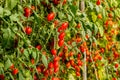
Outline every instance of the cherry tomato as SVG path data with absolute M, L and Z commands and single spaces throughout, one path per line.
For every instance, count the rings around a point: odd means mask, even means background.
M 80 60 L 81 55 L 79 52 L 77 55 L 78 60 L 79 58 Z
M 13 63 L 10 67 L 11 71 L 12 70 L 14 69 L 14 65 Z
M 60 79 L 56 77 L 52 77 L 52 79 L 50 80 L 58 80 Z
M 75 53 L 71 51 L 69 54 L 69 57 L 73 56 L 74 54 Z
M 104 53 L 105 49 L 104 51 L 104 48 L 100 48 L 101 53 Z
M 48 80 L 46 78 L 42 78 L 41 80 Z
M 13 75 L 17 75 L 19 71 L 16 67 L 12 72 Z
M 80 76 L 80 72 L 76 72 L 76 76 Z
M 41 50 L 42 46 L 41 45 L 37 45 L 36 48 L 39 50 Z
M 32 12 L 30 8 L 26 7 L 25 9 L 24 7 L 24 15 L 25 17 L 29 17 L 30 16 Z
M 83 64 L 84 63 L 80 60 L 77 60 L 78 64 L 78 66 L 82 66 Z
M 99 13 L 97 17 L 99 18 L 97 19 L 102 19 L 102 15 L 100 14 Z
M 99 0 L 97 0 L 96 5 L 100 5 L 101 3 L 101 1 Z
M 60 3 L 60 0 L 53 0 L 53 2 L 56 6 L 57 5 Z
M 112 80 L 118 80 L 116 78 L 112 78 Z
M 83 46 L 80 46 L 80 50 L 83 54 L 86 50 L 87 49 Z
M 53 69 L 49 69 L 49 75 L 52 75 L 53 73 Z
M 59 71 L 59 67 L 55 67 L 54 69 L 54 73 L 57 73 Z
M 30 60 L 33 65 L 35 62 L 33 57 L 31 60 Z
M 63 56 L 63 52 L 60 52 L 59 55 L 59 57 L 62 57 Z
M 119 64 L 117 62 L 115 65 L 115 68 L 118 68 Z
M 56 55 L 57 54 L 57 50 L 56 49 L 52 49 L 51 51 L 52 55 Z
M 27 35 L 30 35 L 32 32 L 32 28 L 28 26 L 26 28 L 25 26 L 25 31 Z
M 59 61 L 60 59 L 60 57 L 59 56 L 55 56 L 54 61 Z
M 3 74 L 0 74 L 0 80 L 4 80 L 4 78 L 5 78 Z
M 21 48 L 20 51 L 22 53 L 24 53 L 24 48 Z
M 62 22 L 61 28 L 62 30 L 66 30 L 68 26 L 68 22 L 64 22 L 63 24 Z
M 49 62 L 48 66 L 49 68 L 53 68 L 53 63 L 51 62 Z
M 67 0 L 64 0 L 63 3 L 63 5 L 66 4 Z
M 60 40 L 63 40 L 65 36 L 65 32 L 61 32 L 58 37 L 59 37 Z
M 79 28 L 81 27 L 81 24 L 79 22 L 76 27 Z
M 75 66 L 75 69 L 78 73 L 80 70 L 81 69 L 77 66 Z
M 55 13 L 52 12 L 48 14 L 47 19 L 49 21 L 53 20 L 55 17 Z
M 64 44 L 64 40 L 59 40 L 58 43 L 59 47 L 62 47 Z
M 37 74 L 36 76 L 34 73 L 34 80 L 38 80 Z
M 71 67 L 70 66 L 70 62 L 67 62 L 66 65 L 67 68 Z
M 74 60 L 72 59 L 71 58 L 70 63 L 73 67 L 75 64 L 74 65 Z
M 31 8 L 33 10 L 35 10 L 35 6 L 32 5 Z
M 41 73 L 41 69 L 40 66 L 37 66 L 36 68 L 38 73 Z
M 59 62 L 57 61 L 55 61 L 53 62 L 54 68 L 57 68 L 59 66 Z
M 47 77 L 48 77 L 49 71 L 47 68 L 44 72 L 44 76 Z

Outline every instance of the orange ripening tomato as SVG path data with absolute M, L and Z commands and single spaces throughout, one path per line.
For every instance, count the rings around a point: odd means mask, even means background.
M 99 18 L 97 19 L 102 19 L 102 15 L 100 14 L 99 13 L 97 17 Z

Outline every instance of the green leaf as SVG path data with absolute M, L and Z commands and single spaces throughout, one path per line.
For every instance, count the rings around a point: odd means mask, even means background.
M 14 79 L 13 75 L 9 72 L 9 77 L 10 75 L 11 80 L 15 80 Z
M 93 12 L 91 13 L 92 17 L 92 21 L 95 22 L 97 19 L 97 17 L 95 13 Z
M 77 9 L 77 7 L 73 5 L 70 5 L 70 8 L 73 14 L 76 15 Z
M 27 51 L 25 48 L 24 53 L 25 56 L 28 60 L 29 56 L 28 49 Z
M 65 17 L 64 13 L 60 12 L 58 12 L 58 16 L 61 20 Z
M 96 6 L 96 10 L 98 14 L 100 11 L 99 6 Z
M 19 80 L 25 80 L 22 73 L 19 71 Z
M 19 20 L 18 15 L 19 14 L 14 14 L 10 16 L 10 20 L 13 21 L 18 21 Z
M 92 3 L 90 2 L 89 1 L 89 5 L 92 10 L 94 8 Z
M 3 9 L 0 5 L 0 17 L 3 17 Z
M 0 62 L 0 67 L 4 67 L 4 64 Z
M 8 69 L 12 64 L 9 58 L 5 63 L 5 69 Z
M 42 61 L 46 68 L 48 67 L 48 63 L 47 59 L 45 55 L 42 55 Z
M 98 27 L 94 24 L 93 25 L 94 34 L 96 35 L 98 31 Z
M 104 28 L 101 26 L 98 27 L 101 37 L 102 35 L 103 37 L 104 32 Z
M 5 8 L 9 9 L 10 10 L 11 10 L 17 5 L 18 1 L 19 0 L 6 0 L 5 4 Z
M 33 51 L 32 54 L 32 56 L 35 60 L 37 56 L 36 54 L 37 53 Z
M 11 11 L 7 9 L 4 9 L 4 13 L 3 14 L 4 16 L 8 16 L 11 15 Z
M 71 21 L 72 20 L 72 16 L 68 14 L 68 20 Z

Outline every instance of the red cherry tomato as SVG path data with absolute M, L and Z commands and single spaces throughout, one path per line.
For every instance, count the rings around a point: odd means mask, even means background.
M 32 28 L 28 26 L 25 28 L 25 32 L 28 36 L 29 35 L 32 33 Z
M 97 0 L 96 5 L 100 5 L 101 3 L 101 1 L 99 0 Z
M 48 77 L 49 71 L 48 69 L 44 71 L 44 76 L 47 77 Z
M 76 27 L 79 28 L 81 28 L 81 24 L 79 22 Z
M 56 49 L 52 49 L 51 51 L 52 55 L 56 55 L 57 54 L 57 50 Z
M 30 8 L 26 7 L 25 9 L 24 7 L 24 15 L 25 17 L 29 17 L 30 16 L 32 12 Z
M 70 62 L 67 62 L 66 65 L 67 68 L 71 67 L 70 66 Z
M 52 75 L 53 73 L 53 69 L 49 69 L 49 75 Z
M 17 68 L 13 70 L 12 73 L 13 75 L 17 75 L 19 71 Z
M 58 43 L 59 47 L 62 47 L 64 44 L 64 40 L 59 40 Z
M 115 65 L 115 68 L 118 68 L 119 64 L 117 62 Z
M 35 62 L 34 58 L 33 58 L 30 60 L 33 65 Z
M 76 76 L 80 76 L 80 72 L 76 72 Z
M 54 68 L 57 68 L 59 66 L 59 62 L 57 61 L 55 61 L 53 62 Z
M 63 5 L 66 4 L 67 0 L 64 0 L 63 3 Z
M 48 80 L 46 78 L 42 78 L 41 80 Z
M 60 3 L 60 0 L 53 0 L 53 2 L 56 6 L 57 5 Z
M 42 46 L 41 45 L 37 45 L 36 48 L 39 50 L 41 50 Z
M 64 22 L 63 24 L 62 22 L 61 28 L 62 30 L 66 30 L 68 26 L 68 22 Z
M 51 61 L 48 65 L 49 68 L 53 68 L 53 63 Z
M 65 36 L 65 32 L 61 32 L 58 37 L 59 37 L 60 40 L 63 40 Z
M 83 54 L 86 50 L 87 49 L 83 46 L 80 46 L 80 50 Z
M 34 80 L 38 80 L 37 74 L 36 76 L 34 73 Z
M 75 64 L 74 65 L 74 60 L 72 59 L 71 58 L 70 63 L 73 67 Z
M 57 73 L 59 71 L 59 67 L 55 67 L 57 68 L 54 68 L 54 73 Z
M 48 14 L 47 19 L 49 21 L 53 20 L 55 17 L 55 13 L 52 12 Z
M 56 77 L 52 77 L 52 80 L 58 80 L 60 79 Z
M 81 69 L 77 66 L 75 66 L 75 69 L 78 73 L 80 70 Z
M 41 69 L 40 66 L 37 66 L 36 68 L 38 73 L 41 73 Z
M 3 74 L 0 74 L 0 80 L 4 80 L 4 78 L 5 78 Z
M 82 66 L 83 64 L 84 63 L 80 60 L 77 60 L 78 64 L 78 66 Z
M 54 61 L 59 61 L 60 59 L 60 57 L 59 56 L 55 56 Z

